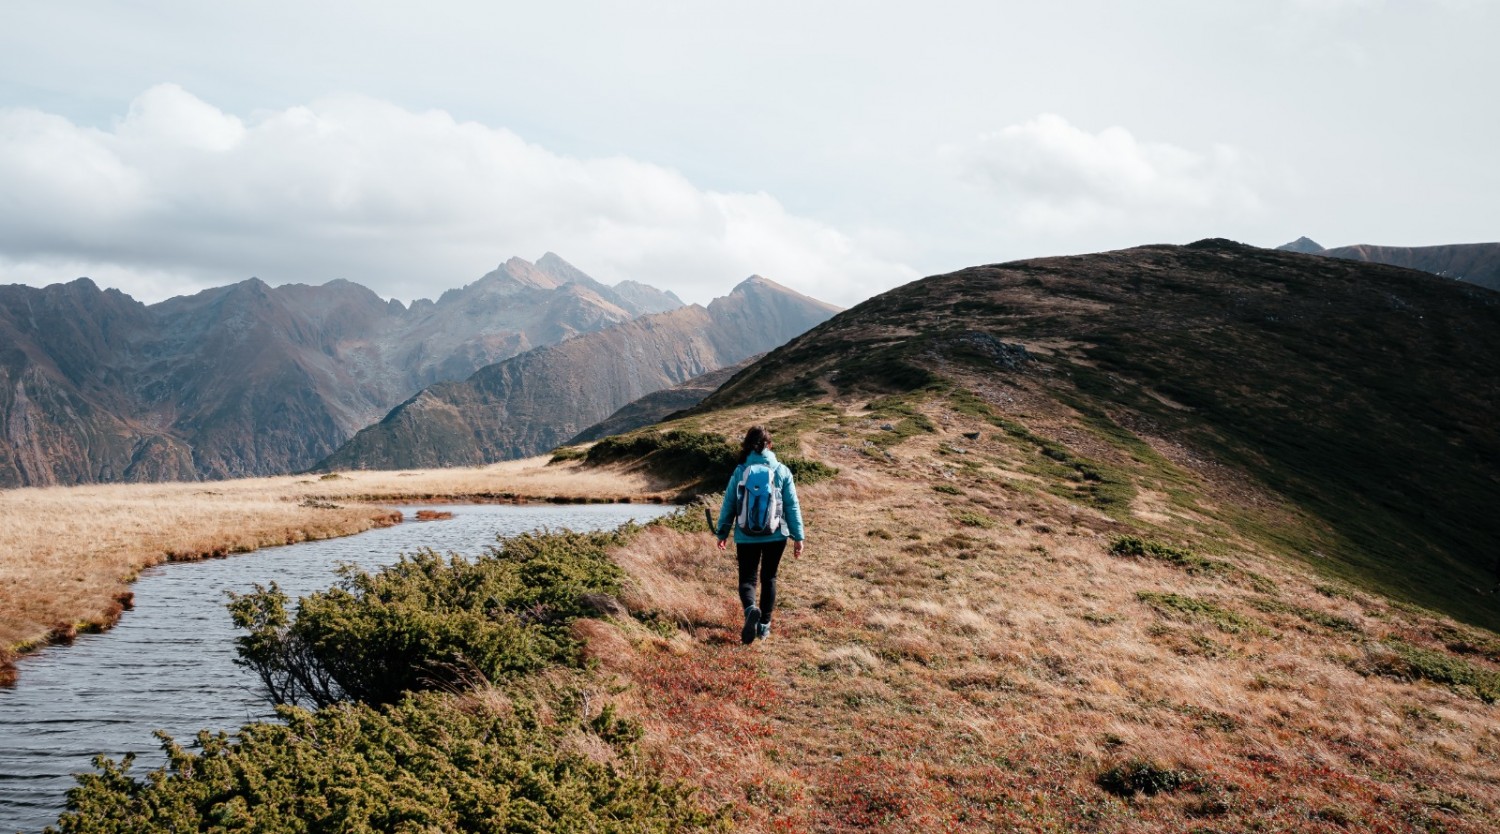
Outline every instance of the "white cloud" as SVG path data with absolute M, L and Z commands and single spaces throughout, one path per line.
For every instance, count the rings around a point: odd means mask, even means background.
M 1140 142 L 1123 127 L 1109 127 L 1095 134 L 1076 127 L 1058 115 L 1047 114 L 982 136 L 966 145 L 945 148 L 945 153 L 956 162 L 961 177 L 980 186 L 1000 203 L 1003 218 L 1029 231 L 1060 234 L 1080 231 L 1122 229 L 1145 232 L 1177 226 L 1196 218 L 1228 219 L 1258 211 L 1261 205 L 1250 165 L 1241 153 L 1228 145 L 1215 145 L 1205 151 L 1193 151 L 1165 143 Z
M 98 131 L 34 109 L 0 109 L 0 281 L 34 281 L 51 266 L 64 281 L 86 268 L 97 282 L 151 299 L 256 275 L 272 283 L 349 278 L 401 299 L 430 296 L 472 279 L 511 255 L 533 258 L 550 249 L 606 282 L 630 277 L 703 302 L 755 271 L 826 300 L 847 304 L 916 277 L 915 271 L 862 245 L 862 230 L 841 231 L 817 220 L 794 215 L 768 194 L 723 193 L 702 189 L 670 169 L 624 157 L 581 159 L 554 153 L 502 128 L 457 121 L 443 111 L 412 112 L 373 98 L 345 95 L 243 119 L 219 110 L 175 85 L 158 85 L 141 94 L 111 129 Z

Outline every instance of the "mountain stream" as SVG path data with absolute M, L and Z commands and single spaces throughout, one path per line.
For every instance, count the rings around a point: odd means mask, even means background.
M 134 585 L 135 606 L 107 633 L 80 636 L 72 646 L 50 648 L 19 660 L 20 681 L 13 689 L 0 689 L 0 832 L 37 831 L 57 821 L 75 773 L 92 771 L 91 758 L 101 753 L 117 760 L 127 752 L 138 754 L 132 773 L 138 778 L 165 761 L 153 731 L 164 730 L 183 746 L 191 745 L 198 730 L 232 731 L 249 722 L 275 719 L 253 672 L 235 665 L 235 631 L 226 607 L 226 591 L 243 592 L 275 580 L 293 599 L 332 586 L 337 566 L 347 562 L 372 571 L 425 547 L 474 557 L 499 537 L 543 529 L 609 529 L 632 519 L 643 522 L 674 509 L 667 505 L 615 504 L 611 505 L 498 505 L 433 507 L 455 513 L 451 520 L 402 524 L 353 536 L 265 549 L 220 560 L 162 565 L 145 571 Z M 405 509 L 410 520 L 418 508 Z

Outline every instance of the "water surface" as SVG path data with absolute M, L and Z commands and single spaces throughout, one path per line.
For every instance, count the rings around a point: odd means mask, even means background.
M 671 506 L 629 505 L 502 505 L 433 507 L 454 512 L 454 519 L 423 523 L 410 522 L 349 537 L 265 549 L 225 559 L 164 565 L 147 570 L 133 586 L 136 607 L 106 634 L 81 636 L 73 646 L 51 648 L 19 660 L 20 683 L 13 689 L 0 689 L 0 831 L 38 831 L 54 822 L 64 808 L 66 791 L 77 783 L 72 773 L 91 771 L 90 759 L 101 753 L 117 759 L 129 751 L 138 755 L 133 773 L 139 776 L 165 761 L 152 731 L 162 729 L 186 745 L 200 729 L 232 731 L 247 722 L 275 717 L 253 673 L 233 664 L 235 631 L 225 605 L 227 591 L 247 592 L 256 583 L 276 582 L 293 598 L 329 587 L 341 562 L 375 570 L 423 547 L 475 556 L 499 537 L 543 528 L 585 530 L 612 528 L 631 519 L 643 521 L 671 510 Z M 411 519 L 418 507 L 404 510 Z

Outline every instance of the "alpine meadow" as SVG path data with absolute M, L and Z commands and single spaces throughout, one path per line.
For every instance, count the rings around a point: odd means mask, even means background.
M 243 657 L 284 695 L 284 721 L 173 748 L 167 771 L 146 781 L 115 764 L 82 781 L 59 830 L 90 831 L 186 826 L 215 830 L 682 830 L 1491 831 L 1500 820 L 1499 642 L 1493 598 L 1496 478 L 1500 294 L 1420 272 L 1210 241 L 980 267 L 921 280 L 858 305 L 748 365 L 695 407 L 655 425 L 554 453 L 556 478 L 609 475 L 700 498 L 666 520 L 605 535 L 548 534 L 504 542 L 474 561 L 420 553 L 379 574 L 359 574 L 294 608 L 271 588 L 234 601 Z M 748 649 L 740 645 L 732 573 L 703 524 L 745 424 L 766 424 L 795 471 L 810 533 L 808 555 L 786 567 L 775 636 Z

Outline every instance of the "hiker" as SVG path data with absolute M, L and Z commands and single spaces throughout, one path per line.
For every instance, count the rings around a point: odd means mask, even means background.
M 743 441 L 738 465 L 728 483 L 719 515 L 717 548 L 724 551 L 732 527 L 735 540 L 738 565 L 739 596 L 745 613 L 741 638 L 744 644 L 768 637 L 775 603 L 777 572 L 788 538 L 793 539 L 793 557 L 800 557 L 804 547 L 804 530 L 792 472 L 775 458 L 769 433 L 763 426 L 752 426 Z M 760 605 L 754 603 L 758 572 L 760 588 Z

